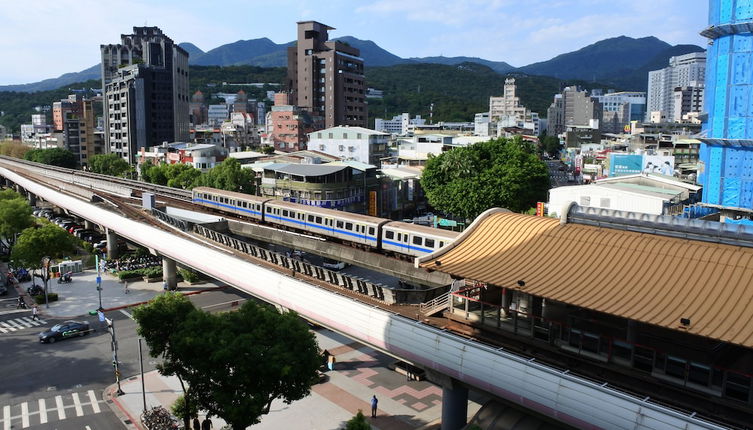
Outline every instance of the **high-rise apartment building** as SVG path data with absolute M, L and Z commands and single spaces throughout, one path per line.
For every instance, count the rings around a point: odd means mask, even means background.
M 574 126 L 589 127 L 593 129 L 599 129 L 603 114 L 602 109 L 602 104 L 597 97 L 592 96 L 586 91 L 582 91 L 576 87 L 566 87 L 561 94 L 556 94 L 552 104 L 548 110 L 548 134 L 552 136 L 556 136 L 564 132 L 568 126 Z
M 52 113 L 53 111 L 53 131 L 64 131 L 64 123 L 67 113 L 72 113 L 77 116 L 81 116 L 83 112 L 82 96 L 78 94 L 73 95 L 69 95 L 69 97 L 53 103 Z
M 118 154 L 133 164 L 140 148 L 155 146 L 165 142 L 188 141 L 189 131 L 188 53 L 176 44 L 157 27 L 133 27 L 133 34 L 121 36 L 121 44 L 101 45 L 103 94 L 106 145 L 109 151 Z
M 365 97 L 366 89 L 364 74 L 364 63 L 359 50 L 341 42 L 328 40 L 328 31 L 335 29 L 315 21 L 297 22 L 297 45 L 288 48 L 288 86 L 291 97 L 290 103 L 308 111 L 312 117 L 323 117 L 323 127 L 327 128 L 342 125 L 348 125 L 366 127 L 369 119 Z
M 674 109 L 674 90 L 678 87 L 703 87 L 706 68 L 706 52 L 696 52 L 670 58 L 668 67 L 658 70 L 649 72 L 647 100 L 647 115 L 651 115 L 651 112 L 662 112 L 658 115 L 670 121 L 675 118 Z

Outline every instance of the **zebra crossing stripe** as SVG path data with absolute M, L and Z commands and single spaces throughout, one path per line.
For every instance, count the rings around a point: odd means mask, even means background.
M 33 320 L 32 318 L 28 317 L 23 317 L 22 319 L 27 322 L 33 326 L 37 326 L 42 324 L 42 322 L 38 320 Z
M 5 327 L 5 330 L 10 331 L 16 331 L 17 329 L 16 327 L 3 321 L 4 322 L 0 322 L 0 326 Z
M 101 411 L 99 404 L 99 403 L 93 390 L 88 390 L 88 394 L 94 413 L 100 413 Z
M 76 413 L 76 416 L 83 416 L 83 410 L 81 402 L 78 393 L 73 393 L 72 396 Z
M 0 332 L 3 333 L 7 333 L 11 331 L 11 330 L 5 328 L 1 326 L 0 327 Z
M 56 404 L 59 420 L 63 420 L 66 419 L 66 415 L 64 406 L 62 401 L 62 397 L 59 395 L 55 397 Z
M 38 400 L 39 406 L 40 424 L 44 424 L 47 423 L 47 412 L 45 399 L 40 399 Z
M 3 407 L 3 414 L 4 430 L 10 430 L 11 428 L 11 410 L 9 405 L 7 405 Z
M 22 325 L 28 328 L 32 327 L 33 325 L 29 323 L 22 318 L 18 318 L 14 320 L 13 321 L 17 324 Z
M 24 327 L 19 324 L 14 320 L 7 320 L 7 323 L 11 325 L 15 330 L 23 329 Z
M 29 417 L 28 402 L 25 402 L 21 404 L 21 412 L 22 428 L 28 428 L 29 426 Z

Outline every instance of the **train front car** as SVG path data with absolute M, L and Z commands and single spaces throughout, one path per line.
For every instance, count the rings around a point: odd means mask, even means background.
M 261 221 L 262 217 L 263 203 L 269 199 L 246 194 L 227 191 L 206 187 L 197 187 L 192 190 L 192 201 L 203 206 Z
M 386 224 L 382 227 L 382 250 L 386 253 L 392 253 L 416 257 L 426 255 L 435 251 L 454 241 L 460 233 L 424 226 L 402 222 L 394 221 Z

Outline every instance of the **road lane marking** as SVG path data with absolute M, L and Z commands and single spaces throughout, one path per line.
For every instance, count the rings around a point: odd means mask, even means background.
M 5 333 L 7 333 L 11 331 L 10 329 L 7 329 L 2 326 L 0 326 L 0 332 Z
M 6 328 L 10 331 L 14 331 L 18 329 L 14 326 L 4 321 L 2 322 L 0 322 L 0 326 L 2 326 Z
M 47 415 L 47 411 L 46 406 L 45 399 L 40 399 L 38 400 L 39 406 L 40 424 L 44 424 L 48 422 Z
M 18 318 L 14 320 L 10 320 L 12 321 L 16 324 L 22 325 L 28 328 L 32 327 L 32 325 L 25 321 L 21 318 Z
M 133 316 L 128 312 L 122 309 L 121 308 L 120 312 L 129 318 L 133 320 Z
M 76 416 L 83 416 L 83 410 L 80 399 L 78 393 L 73 393 L 72 396 L 76 413 Z
M 55 398 L 57 410 L 58 412 L 59 420 L 63 420 L 66 419 L 66 415 L 65 410 L 62 399 L 62 396 L 59 395 L 55 397 Z
M 23 317 L 22 319 L 27 322 L 33 326 L 37 326 L 42 324 L 42 321 L 40 320 L 33 320 L 32 318 L 28 317 Z
M 89 398 L 93 409 L 95 414 L 101 412 L 100 406 L 95 394 L 93 390 L 89 390 L 88 393 Z
M 28 428 L 29 426 L 29 417 L 28 402 L 23 402 L 21 405 L 21 410 L 22 428 Z
M 10 430 L 11 428 L 11 418 L 10 407 L 11 406 L 7 405 L 3 407 L 3 412 L 4 430 Z

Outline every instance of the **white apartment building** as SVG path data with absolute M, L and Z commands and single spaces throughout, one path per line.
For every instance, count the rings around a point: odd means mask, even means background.
M 419 114 L 413 119 L 411 121 L 409 113 L 402 113 L 401 115 L 395 116 L 390 120 L 386 120 L 381 118 L 375 118 L 375 130 L 396 135 L 404 136 L 408 134 L 411 125 L 424 125 L 426 121 Z
M 389 134 L 382 132 L 361 127 L 335 126 L 308 134 L 308 149 L 318 151 L 338 157 L 344 160 L 354 160 L 362 163 L 380 166 L 380 160 L 386 156 Z
M 661 112 L 654 117 L 663 117 L 671 120 L 675 118 L 674 109 L 674 90 L 678 87 L 696 87 L 703 84 L 705 79 L 706 51 L 671 57 L 667 68 L 649 72 L 647 100 L 647 117 L 652 117 L 651 112 Z
M 491 125 L 490 120 L 490 116 L 489 112 L 484 112 L 480 113 L 476 113 L 474 117 L 474 135 L 479 136 L 488 137 L 490 134 L 490 127 Z
M 215 105 L 208 105 L 207 121 L 209 126 L 215 126 L 220 124 L 225 121 L 229 118 L 230 109 L 228 104 L 219 104 Z
M 495 131 L 498 136 L 504 135 L 502 130 L 507 127 L 517 127 L 531 129 L 537 136 L 541 130 L 538 122 L 538 114 L 529 110 L 520 102 L 520 98 L 516 94 L 516 86 L 514 78 L 508 78 L 505 80 L 503 96 L 499 97 L 490 97 L 489 102 L 489 120 L 491 124 L 491 129 Z

